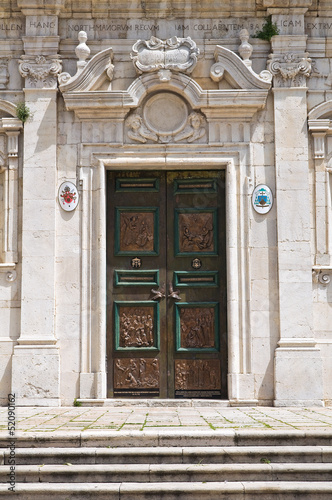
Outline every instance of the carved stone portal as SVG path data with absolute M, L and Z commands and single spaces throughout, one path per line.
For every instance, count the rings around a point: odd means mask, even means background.
M 136 358 L 128 359 L 125 358 L 121 359 L 115 359 L 114 368 L 114 387 L 117 389 L 127 389 L 142 388 L 147 389 L 159 387 L 159 363 L 158 359 L 144 358 Z
M 175 360 L 175 390 L 209 390 L 220 389 L 221 385 L 221 373 L 219 360 Z

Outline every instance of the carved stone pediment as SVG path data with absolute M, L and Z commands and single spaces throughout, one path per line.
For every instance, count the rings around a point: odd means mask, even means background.
M 272 75 L 267 71 L 263 71 L 259 75 L 254 72 L 251 67 L 236 54 L 232 51 L 222 46 L 217 46 L 214 55 L 216 62 L 211 68 L 210 75 L 213 80 L 218 82 L 224 77 L 231 85 L 234 89 L 269 89 L 271 85 Z
M 60 90 L 63 92 L 80 92 L 97 90 L 106 82 L 112 82 L 114 67 L 111 60 L 113 52 L 111 47 L 100 52 L 93 57 L 91 59 L 85 66 L 72 77 L 71 77 L 69 73 L 61 73 L 58 78 L 60 86 Z
M 142 40 L 138 40 L 133 46 L 131 56 L 133 63 L 138 74 L 162 70 L 168 70 L 191 73 L 196 65 L 199 52 L 195 42 L 189 37 L 185 38 L 179 38 L 175 36 L 164 41 L 153 36 L 148 41 Z

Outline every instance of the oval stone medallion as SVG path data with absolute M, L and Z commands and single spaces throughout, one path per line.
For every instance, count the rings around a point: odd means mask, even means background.
M 180 131 L 186 124 L 188 116 L 188 111 L 185 102 L 177 95 L 165 92 L 156 95 L 149 99 L 144 108 L 144 118 L 147 125 L 150 129 L 161 135 L 167 135 L 171 134 L 173 135 Z

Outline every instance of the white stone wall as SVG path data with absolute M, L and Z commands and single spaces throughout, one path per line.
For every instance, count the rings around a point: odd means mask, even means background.
M 15 118 L 15 109 L 1 102 L 16 104 L 25 99 L 34 115 L 19 133 L 16 214 L 13 219 L 17 233 L 17 253 L 6 254 L 4 242 L 7 220 L 5 177 L 10 160 L 8 153 L 8 126 L 4 122 L 0 131 L 0 208 L 0 403 L 4 405 L 11 387 L 19 392 L 23 404 L 71 404 L 75 397 L 100 397 L 105 395 L 103 368 L 103 307 L 99 299 L 102 280 L 99 258 L 103 253 L 103 228 L 102 168 L 110 168 L 112 161 L 127 161 L 125 168 L 141 168 L 144 158 L 159 158 L 164 149 L 129 141 L 124 120 L 134 105 L 124 93 L 138 78 L 129 53 L 137 39 L 148 40 L 152 34 L 160 39 L 191 36 L 200 50 L 197 66 L 189 76 L 211 99 L 198 109 L 208 118 L 208 139 L 193 145 L 170 145 L 167 149 L 170 159 L 180 154 L 186 169 L 185 156 L 192 158 L 200 152 L 206 169 L 218 158 L 232 180 L 234 207 L 227 223 L 236 227 L 229 237 L 229 258 L 235 267 L 227 271 L 232 297 L 229 314 L 232 318 L 230 345 L 229 399 L 235 404 L 331 404 L 332 398 L 332 333 L 331 322 L 332 285 L 318 278 L 332 275 L 331 187 L 332 141 L 332 106 L 317 111 L 312 127 L 307 128 L 307 113 L 332 100 L 331 60 L 332 26 L 328 3 L 321 4 L 317 15 L 309 9 L 306 14 L 290 14 L 274 2 L 280 13 L 269 11 L 271 2 L 262 2 L 262 10 L 255 12 L 254 3 L 233 2 L 232 9 L 225 4 L 216 12 L 206 6 L 193 10 L 187 6 L 186 17 L 175 1 L 172 11 L 139 12 L 141 7 L 113 2 L 107 8 L 83 2 L 44 7 L 43 2 L 36 0 L 37 8 L 27 7 L 20 0 L 16 9 L 8 5 L 0 24 L 0 118 Z M 269 90 L 266 102 L 251 112 L 248 103 L 236 109 L 236 96 L 212 106 L 213 92 L 241 89 L 240 70 L 218 82 L 209 77 L 217 44 L 238 54 L 240 42 L 239 33 L 243 27 L 252 35 L 263 26 L 264 16 L 271 13 L 281 32 L 272 43 L 252 38 L 252 69 L 257 74 L 266 69 L 270 52 L 276 58 L 292 53 L 312 59 L 310 78 L 300 72 L 301 84 L 274 73 L 274 90 Z M 110 88 L 116 104 L 116 91 L 123 96 L 123 108 L 97 106 L 92 120 L 83 106 L 92 104 L 77 95 L 75 103 L 58 90 L 55 77 L 48 66 L 51 85 L 43 80 L 40 68 L 58 53 L 64 71 L 74 76 L 77 69 L 77 35 L 82 29 L 87 32 L 91 57 L 112 46 L 114 74 L 111 82 L 104 80 L 98 90 L 105 92 Z M 74 212 L 65 213 L 56 201 L 58 187 L 64 180 L 75 182 L 81 195 L 79 206 Z M 275 195 L 274 207 L 266 216 L 258 215 L 251 207 L 251 193 L 257 184 L 267 184 Z M 155 91 L 157 83 L 142 79 L 141 93 Z M 189 102 L 195 93 L 179 83 L 179 93 Z M 29 74 L 19 69 L 19 60 L 23 54 L 29 58 Z M 308 374 L 308 381 L 301 381 L 302 369 Z M 323 154 L 317 153 L 320 144 L 325 145 Z M 39 71 L 34 81 L 31 67 Z M 223 111 L 226 105 L 234 107 L 233 111 Z M 46 57 L 46 62 L 35 59 L 40 56 Z

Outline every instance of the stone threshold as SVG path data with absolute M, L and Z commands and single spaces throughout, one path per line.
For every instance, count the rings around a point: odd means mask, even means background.
M 128 407 L 187 407 L 230 407 L 231 405 L 229 400 L 196 399 L 165 399 L 153 398 L 149 399 L 145 398 L 123 398 L 87 399 L 77 399 L 77 402 L 81 403 L 81 407 L 119 407 L 123 406 Z M 246 402 L 246 406 L 256 406 L 258 402 L 254 401 L 250 402 Z

